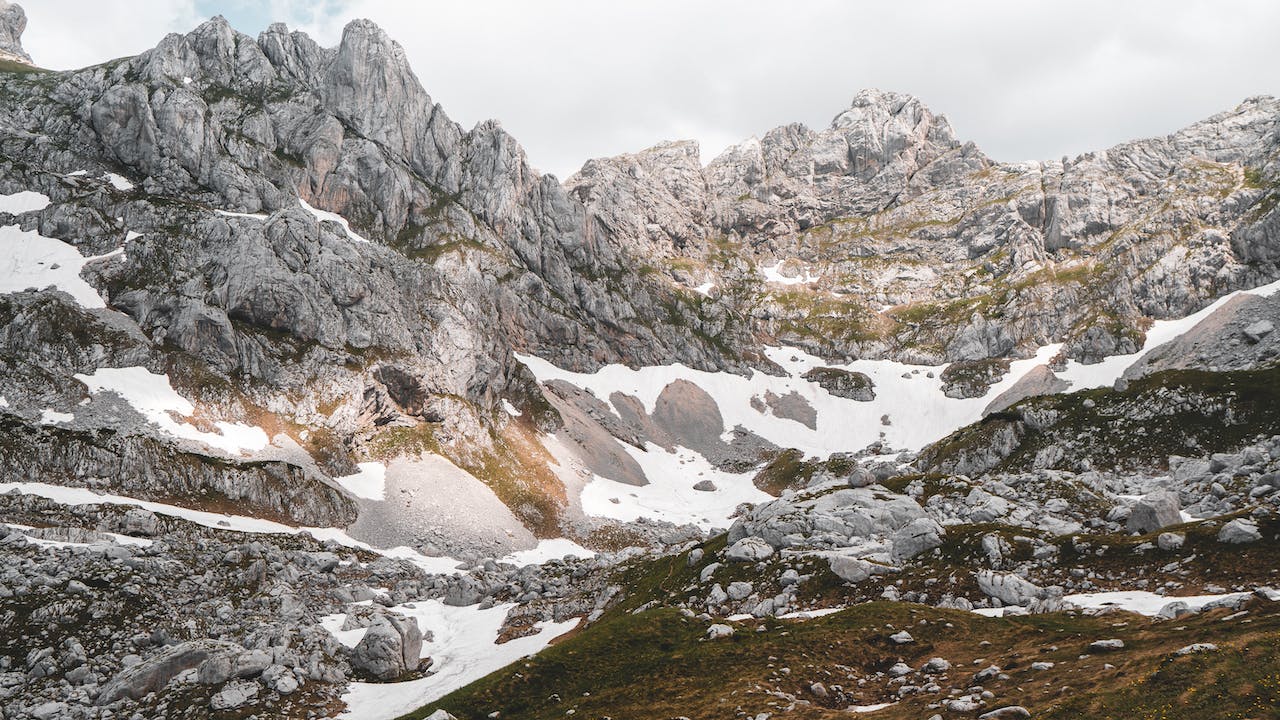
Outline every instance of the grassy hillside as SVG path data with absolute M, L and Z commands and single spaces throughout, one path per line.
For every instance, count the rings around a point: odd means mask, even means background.
M 525 661 L 489 676 L 407 717 L 420 718 L 441 707 L 463 719 L 501 718 L 726 718 L 768 713 L 798 718 L 848 717 L 847 706 L 892 702 L 900 685 L 882 674 L 900 660 L 916 669 L 933 657 L 944 657 L 955 666 L 937 679 L 940 692 L 907 694 L 900 702 L 865 717 L 919 720 L 937 710 L 929 706 L 975 685 L 974 674 L 994 663 L 1009 677 L 979 683 L 994 695 L 983 710 L 1014 704 L 1026 706 L 1036 718 L 1262 718 L 1280 703 L 1280 613 L 1274 603 L 1255 600 L 1246 620 L 1223 621 L 1226 610 L 1161 623 L 1124 612 L 1095 617 L 1059 613 L 1015 618 L 995 618 L 904 603 L 873 602 L 810 621 L 763 620 L 740 623 L 731 639 L 703 640 L 708 623 L 667 610 L 615 615 Z M 1110 637 L 1124 640 L 1124 650 L 1090 654 L 1089 642 Z M 1179 657 L 1176 650 L 1194 642 L 1215 642 L 1219 651 Z M 899 647 L 888 636 L 907 627 L 916 641 Z M 1052 669 L 1032 669 L 1032 662 L 1054 662 Z M 948 712 L 946 718 L 979 714 Z

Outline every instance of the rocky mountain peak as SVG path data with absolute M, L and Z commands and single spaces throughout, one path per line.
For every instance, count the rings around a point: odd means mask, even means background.
M 23 8 L 19 5 L 0 0 L 0 59 L 32 64 L 31 58 L 25 51 L 21 43 L 21 36 L 27 26 L 27 19 Z

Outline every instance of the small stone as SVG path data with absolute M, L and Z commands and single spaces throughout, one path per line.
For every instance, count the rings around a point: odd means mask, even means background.
M 713 492 L 717 490 L 715 483 L 710 480 L 701 480 L 693 485 L 692 489 L 696 491 L 707 492 Z
M 1117 651 L 1122 649 L 1126 646 L 1123 641 L 1119 639 L 1106 639 L 1092 642 L 1088 647 L 1090 651 L 1099 652 L 1108 652 Z
M 983 714 L 979 716 L 978 720 L 1017 720 L 1031 717 L 1031 713 L 1024 707 L 1015 705 L 999 708 Z
M 905 630 L 893 634 L 889 636 L 890 641 L 899 645 L 913 643 L 914 639 L 912 635 Z
M 1183 647 L 1176 651 L 1174 655 L 1183 656 L 1207 652 L 1213 652 L 1218 650 L 1218 645 L 1211 643 L 1195 643 Z
M 1160 534 L 1157 539 L 1157 545 L 1161 551 L 1175 551 L 1181 549 L 1185 541 L 1185 534 L 1168 532 Z
M 714 640 L 731 637 L 735 631 L 731 625 L 717 623 L 710 626 L 706 634 L 708 639 Z

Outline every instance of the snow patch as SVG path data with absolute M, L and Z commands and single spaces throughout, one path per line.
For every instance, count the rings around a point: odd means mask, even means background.
M 386 465 L 380 462 L 367 462 L 357 464 L 359 470 L 356 474 L 333 478 L 337 483 L 354 495 L 361 498 L 380 501 L 385 499 Z
M 583 547 L 575 541 L 565 538 L 541 539 L 535 548 L 511 553 L 499 559 L 498 562 L 523 567 L 530 565 L 538 565 L 555 560 L 559 560 L 565 557 L 584 558 L 592 558 L 597 554 Z
M 1249 593 L 1233 593 L 1210 595 L 1182 596 L 1160 595 L 1145 591 L 1112 591 L 1110 592 L 1084 593 L 1064 596 L 1063 600 L 1084 609 L 1119 609 L 1147 616 L 1155 616 L 1166 604 L 1177 601 L 1185 602 L 1191 610 L 1198 611 L 1206 605 L 1217 600 L 1232 599 L 1249 595 Z
M 195 411 L 195 405 L 174 390 L 167 375 L 150 373 L 145 367 L 126 367 L 122 368 L 100 368 L 91 375 L 77 374 L 73 377 L 84 383 L 91 393 L 113 392 L 119 395 L 148 420 L 173 436 L 196 441 L 232 454 L 262 450 L 269 444 L 269 438 L 260 427 L 221 421 L 213 423 L 220 433 L 202 431 L 188 423 L 178 423 L 173 416 L 190 417 Z
M 706 530 L 717 527 L 728 527 L 731 523 L 730 517 L 739 504 L 768 502 L 774 498 L 753 485 L 754 471 L 736 474 L 717 469 L 700 454 L 678 446 L 673 454 L 648 442 L 644 451 L 627 444 L 619 445 L 638 462 L 650 482 L 644 486 L 635 486 L 596 476 L 582 490 L 581 499 L 583 511 L 588 515 L 610 518 L 625 522 L 644 517 L 668 521 L 677 524 L 692 524 Z M 693 485 L 702 480 L 710 480 L 717 486 L 715 491 L 694 490 Z
M 523 413 L 507 400 L 504 397 L 501 402 L 504 410 L 510 415 L 514 417 L 520 417 Z
M 759 269 L 767 282 L 775 283 L 785 285 L 793 285 L 814 283 L 820 281 L 820 276 L 809 274 L 808 268 L 803 275 L 795 277 L 790 277 L 782 275 L 780 270 L 784 262 L 780 260 L 771 266 L 761 266 Z
M 260 220 L 264 220 L 268 217 L 266 214 L 258 213 L 248 213 L 231 211 L 219 209 L 215 209 L 214 212 L 219 215 L 227 217 L 244 218 Z
M 52 409 L 43 409 L 39 421 L 43 425 L 52 425 L 70 422 L 74 420 L 74 415 L 70 413 L 64 413 L 56 411 Z
M 916 450 L 980 419 L 989 401 L 1018 381 L 1026 372 L 1052 358 L 1062 346 L 1052 345 L 1042 349 L 1032 358 L 1012 361 L 1010 371 L 981 398 L 953 399 L 943 395 L 941 373 L 946 366 L 917 366 L 889 360 L 859 360 L 844 364 L 831 364 L 795 348 L 765 347 L 766 355 L 785 370 L 785 376 L 774 376 L 755 371 L 749 377 L 721 372 L 705 372 L 677 364 L 633 369 L 619 364 L 605 366 L 593 373 L 578 373 L 561 369 L 540 358 L 519 354 L 515 357 L 528 366 L 540 383 L 559 379 L 588 391 L 606 402 L 614 391 L 637 397 L 650 414 L 662 390 L 676 380 L 690 381 L 715 399 L 727 432 L 740 425 L 783 448 L 795 448 L 809 456 L 828 457 L 831 453 L 860 449 L 882 438 L 890 447 Z M 866 403 L 832 395 L 819 385 L 800 377 L 814 367 L 830 367 L 867 374 L 875 385 L 876 399 Z M 760 412 L 751 406 L 751 397 L 762 397 L 768 392 L 781 396 L 796 392 L 817 411 L 816 430 L 792 420 Z M 891 425 L 881 425 L 883 415 L 889 415 Z
M 432 674 L 424 678 L 398 683 L 378 683 L 352 682 L 342 697 L 348 709 L 338 717 L 363 720 L 390 720 L 430 703 L 513 662 L 541 651 L 555 638 L 575 628 L 577 619 L 560 622 L 539 622 L 537 634 L 496 644 L 505 616 L 516 604 L 505 604 L 483 609 L 478 605 L 451 608 L 436 599 L 393 607 L 391 610 L 415 619 L 424 635 L 421 657 L 433 659 Z
M 708 281 L 694 288 L 694 291 L 705 296 L 710 296 L 712 289 L 717 285 L 713 282 Z
M 348 236 L 357 241 L 366 243 L 370 241 L 353 231 L 347 220 L 338 214 L 318 209 L 313 207 L 304 200 L 299 198 L 300 205 L 320 221 L 328 220 L 335 222 L 342 226 Z
M 52 287 L 67 292 L 80 305 L 87 308 L 105 308 L 105 303 L 96 289 L 80 277 L 83 266 L 88 263 L 109 258 L 119 254 L 119 250 L 99 256 L 84 257 L 74 246 L 57 239 L 44 237 L 35 231 L 26 231 L 14 226 L 0 227 L 0 294 Z
M 32 191 L 21 191 L 17 193 L 6 195 L 0 195 L 0 212 L 5 212 L 17 215 L 23 213 L 42 210 L 48 206 L 51 201 L 49 197 L 43 194 Z
M 108 181 L 116 190 L 124 192 L 133 190 L 135 186 L 132 182 L 120 175 L 113 173 L 108 173 L 107 176 Z

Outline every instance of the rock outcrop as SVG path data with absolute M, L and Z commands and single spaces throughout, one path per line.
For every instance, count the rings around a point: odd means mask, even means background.
M 20 5 L 0 0 L 0 59 L 32 65 L 32 59 L 25 51 L 21 42 L 21 36 L 25 30 L 27 23 L 25 12 Z

